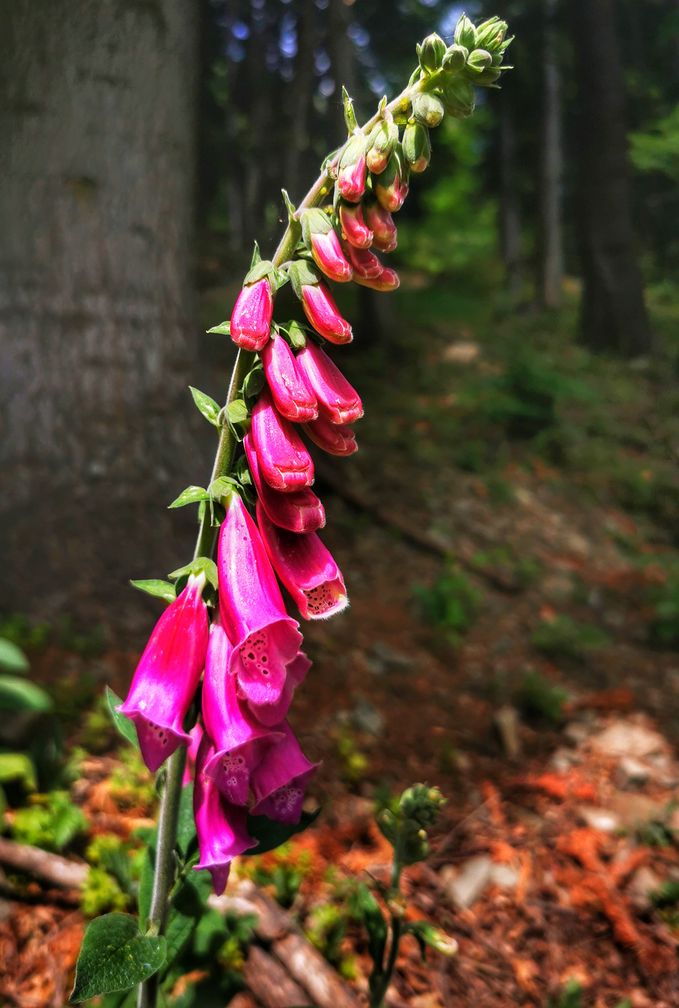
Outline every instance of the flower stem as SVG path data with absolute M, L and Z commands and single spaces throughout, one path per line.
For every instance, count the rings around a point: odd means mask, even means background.
M 186 752 L 182 745 L 170 757 L 167 764 L 165 781 L 160 801 L 155 867 L 148 927 L 153 934 L 162 934 L 166 926 L 169 907 L 169 898 L 175 875 L 174 857 L 178 814 Z M 328 169 L 324 169 L 300 203 L 294 217 L 288 223 L 272 259 L 273 266 L 280 267 L 292 258 L 300 235 L 298 216 L 301 210 L 318 206 L 331 191 L 332 180 Z M 231 473 L 236 442 L 228 423 L 222 423 L 210 481 Z M 237 352 L 232 371 L 225 407 L 235 400 L 254 359 L 254 354 L 241 349 Z M 211 557 L 214 550 L 217 530 L 212 524 L 209 508 L 205 508 L 200 524 L 193 557 Z M 386 113 L 393 113 L 417 91 L 421 89 L 418 83 L 407 88 L 381 111 L 377 112 L 362 128 L 362 132 L 368 133 Z M 158 997 L 158 973 L 139 986 L 137 1008 L 156 1008 Z M 393 970 L 398 943 L 395 921 L 392 932 L 395 942 L 391 949 L 387 978 Z

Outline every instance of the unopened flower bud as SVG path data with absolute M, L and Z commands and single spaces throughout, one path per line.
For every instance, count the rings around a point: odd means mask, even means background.
M 429 164 L 431 156 L 431 146 L 428 131 L 424 126 L 418 122 L 408 124 L 404 132 L 402 144 L 405 160 L 412 171 L 418 173 L 425 171 Z
M 370 136 L 368 152 L 366 158 L 367 166 L 371 172 L 378 174 L 385 170 L 391 153 L 398 139 L 398 126 L 392 121 L 382 120 L 375 128 Z
M 367 223 L 373 233 L 373 244 L 379 250 L 385 252 L 393 251 L 397 246 L 397 230 L 390 212 L 376 202 L 371 202 L 366 205 L 365 214 Z
M 263 277 L 250 284 L 244 285 L 235 303 L 230 322 L 230 334 L 233 341 L 241 348 L 252 351 L 259 351 L 268 342 L 273 311 L 273 299 L 271 287 L 268 278 Z
M 444 114 L 444 107 L 442 101 L 437 96 L 427 93 L 420 93 L 415 96 L 413 100 L 413 114 L 417 122 L 429 128 L 433 128 L 439 125 L 443 118 Z
M 492 54 L 486 50 L 481 48 L 477 48 L 471 52 L 468 58 L 466 66 L 467 71 L 474 75 L 480 74 L 492 64 Z
M 329 454 L 337 456 L 347 456 L 356 452 L 358 448 L 353 430 L 345 425 L 338 425 L 319 415 L 317 419 L 304 425 L 304 429 L 308 436 L 316 445 Z
M 337 282 L 347 282 L 351 280 L 352 269 L 342 252 L 338 237 L 327 215 L 318 209 L 308 209 L 302 216 L 301 221 L 304 240 L 311 252 L 315 262 L 325 275 Z
M 442 89 L 442 97 L 446 112 L 458 118 L 466 118 L 473 113 L 475 105 L 473 88 L 470 82 L 461 78 L 454 78 L 445 83 Z
M 393 213 L 400 209 L 408 193 L 407 172 L 403 160 L 402 152 L 399 145 L 392 153 L 385 171 L 374 179 L 374 190 L 378 200 L 385 209 Z
M 364 279 L 374 279 L 380 276 L 383 271 L 384 267 L 382 263 L 376 255 L 367 249 L 354 249 L 348 245 L 347 250 L 351 261 L 355 276 Z
M 349 202 L 355 203 L 359 202 L 365 190 L 366 174 L 366 158 L 367 138 L 360 134 L 353 137 L 346 146 L 339 163 L 337 187 L 342 197 Z
M 400 285 L 400 280 L 396 271 L 388 267 L 383 267 L 382 271 L 378 277 L 374 278 L 364 278 L 356 274 L 354 278 L 356 283 L 374 290 L 382 292 L 389 292 L 397 289 Z
M 463 69 L 466 63 L 469 53 L 467 48 L 458 44 L 454 44 L 447 49 L 442 64 L 443 69 L 448 72 L 457 72 Z
M 443 39 L 436 33 L 432 33 L 424 39 L 422 43 L 417 47 L 417 51 L 420 65 L 425 72 L 432 73 L 440 68 L 443 56 L 446 50 L 446 45 Z
M 507 23 L 496 16 L 494 16 L 478 26 L 476 30 L 476 45 L 492 52 L 501 46 L 504 41 L 508 27 Z
M 373 242 L 373 233 L 368 226 L 365 221 L 362 205 L 342 202 L 339 206 L 338 216 L 343 235 L 350 244 L 357 248 L 368 248 Z
M 288 274 L 295 294 L 301 300 L 303 309 L 310 323 L 319 334 L 331 342 L 339 344 L 351 342 L 353 335 L 350 323 L 343 318 L 327 287 L 321 282 L 314 267 L 304 260 L 296 260 L 289 265 Z
M 474 49 L 477 44 L 477 38 L 475 26 L 467 16 L 463 15 L 458 21 L 455 29 L 454 38 L 455 43 L 465 47 L 470 50 Z

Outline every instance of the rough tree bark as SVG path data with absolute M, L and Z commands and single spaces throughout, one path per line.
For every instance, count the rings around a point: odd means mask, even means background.
M 543 307 L 556 308 L 560 302 L 563 271 L 562 225 L 561 214 L 561 186 L 563 163 L 561 119 L 561 85 L 555 20 L 558 8 L 558 0 L 543 0 L 543 96 L 540 171 L 540 207 L 538 273 L 538 291 Z
M 198 31 L 196 4 L 188 0 L 15 0 L 5 6 L 0 52 L 0 234 L 0 407 L 2 411 L 0 549 L 3 562 L 0 606 L 48 616 L 62 605 L 71 613 L 103 616 L 100 600 L 111 601 L 129 576 L 161 576 L 182 554 L 170 537 L 178 527 L 163 520 L 163 506 L 178 488 L 191 437 L 186 428 L 186 382 L 192 338 L 187 323 L 189 312 Z
M 623 69 L 616 29 L 616 6 L 612 0 L 571 0 L 568 5 L 579 95 L 577 106 L 579 135 L 576 149 L 579 160 L 579 221 L 583 282 L 581 314 L 581 334 L 584 342 L 595 350 L 606 350 L 629 356 L 649 352 L 652 341 L 644 300 L 642 279 L 637 259 L 631 209 L 627 151 Z

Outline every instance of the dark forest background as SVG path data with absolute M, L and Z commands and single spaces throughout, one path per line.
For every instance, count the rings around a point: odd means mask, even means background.
M 366 117 L 381 95 L 402 87 L 414 63 L 414 43 L 433 29 L 449 40 L 462 6 L 438 0 L 99 0 L 5 0 L 0 9 L 0 278 L 2 453 L 2 609 L 48 619 L 63 613 L 105 626 L 132 622 L 139 603 L 125 587 L 128 578 L 158 576 L 185 561 L 193 530 L 190 515 L 164 509 L 184 484 L 204 481 L 211 445 L 189 405 L 188 382 L 222 397 L 231 349 L 202 331 L 228 315 L 255 237 L 268 250 L 281 228 L 281 185 L 299 199 L 315 175 L 323 155 L 343 137 L 339 87 L 344 82 Z M 549 399 L 559 382 L 558 356 L 578 344 L 602 358 L 641 359 L 636 372 L 676 376 L 676 344 L 666 318 L 676 316 L 679 200 L 679 5 L 673 0 L 497 0 L 492 7 L 469 3 L 471 16 L 502 15 L 516 36 L 502 92 L 484 94 L 472 120 L 448 122 L 437 132 L 431 174 L 417 181 L 401 220 L 396 266 L 405 266 L 401 295 L 365 295 L 357 305 L 356 355 L 382 353 L 390 382 L 401 383 L 412 363 L 393 336 L 403 325 L 398 298 L 416 315 L 433 290 L 440 294 L 438 326 L 458 326 L 481 305 L 493 307 L 479 334 L 481 343 L 499 319 L 512 325 L 515 353 L 524 352 L 536 322 L 559 335 L 546 389 L 535 394 Z M 673 447 L 664 444 L 662 466 L 677 462 Z

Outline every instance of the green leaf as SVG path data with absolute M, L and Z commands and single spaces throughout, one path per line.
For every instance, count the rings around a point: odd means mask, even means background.
M 20 781 L 27 790 L 34 792 L 37 788 L 37 784 L 34 765 L 31 759 L 23 753 L 0 753 L 0 784 L 16 781 Z
M 14 713 L 23 711 L 46 712 L 52 710 L 52 701 L 46 692 L 33 683 L 17 676 L 4 675 L 0 677 L 0 710 Z
M 248 417 L 248 410 L 245 402 L 241 399 L 236 399 L 229 403 L 226 409 L 226 415 L 231 424 L 243 423 Z
M 177 838 L 176 842 L 177 848 L 182 857 L 186 858 L 196 835 L 193 811 L 193 784 L 187 784 L 182 790 L 180 798 L 177 826 Z
M 14 674 L 26 672 L 29 668 L 29 663 L 23 652 L 12 642 L 0 637 L 0 669 Z
M 205 331 L 209 334 L 230 335 L 230 321 L 225 321 Z
M 107 686 L 105 692 L 106 701 L 114 726 L 120 735 L 124 738 L 136 748 L 139 749 L 137 734 L 133 722 L 119 711 L 116 708 L 124 703 L 121 698 Z
M 355 914 L 361 918 L 368 933 L 368 951 L 377 970 L 382 971 L 384 964 L 384 956 L 388 933 L 388 927 L 382 909 L 374 896 L 366 886 L 362 885 L 356 894 L 354 902 Z
M 244 853 L 248 855 L 258 855 L 274 849 L 284 843 L 291 837 L 306 830 L 316 819 L 320 813 L 320 808 L 311 813 L 303 812 L 300 821 L 297 825 L 291 825 L 275 822 L 264 816 L 248 816 L 247 825 L 249 834 L 258 841 L 258 845 Z
M 174 501 L 167 506 L 170 509 L 180 508 L 191 504 L 196 503 L 209 499 L 209 495 L 206 489 L 198 486 L 189 486 L 183 490 L 179 496 Z
M 219 417 L 220 407 L 217 402 L 205 393 L 194 387 L 189 386 L 193 399 L 194 403 L 201 414 L 208 422 L 217 427 L 219 426 Z
M 165 962 L 166 954 L 166 938 L 141 935 L 134 917 L 121 913 L 109 913 L 91 922 L 86 931 L 76 967 L 75 985 L 70 1000 L 77 1003 L 98 995 L 127 990 L 147 979 L 158 971 Z
M 233 490 L 237 488 L 238 484 L 236 480 L 228 476 L 220 476 L 212 482 L 208 488 L 208 492 L 213 500 L 220 501 L 225 497 L 228 497 Z
M 150 579 L 146 580 L 131 580 L 130 583 L 133 587 L 154 597 L 160 598 L 169 603 L 175 600 L 176 596 L 175 588 L 170 582 L 160 579 Z
M 204 572 L 207 581 L 217 590 L 218 586 L 218 582 L 217 567 L 213 560 L 207 557 L 198 557 L 182 567 L 175 570 L 167 575 L 170 579 L 175 581 L 181 578 L 192 574 L 197 575 Z
M 287 334 L 291 345 L 293 349 L 303 349 L 306 345 L 308 331 L 305 326 L 294 320 L 289 323 L 287 330 Z
M 261 260 L 256 263 L 249 271 L 246 275 L 243 281 L 244 285 L 250 285 L 266 277 L 269 279 L 274 269 L 272 261 L 266 260 Z
M 358 124 L 354 109 L 353 101 L 348 92 L 346 87 L 342 86 L 342 98 L 345 123 L 349 136 L 358 128 Z
M 254 269 L 262 260 L 260 249 L 257 241 L 254 242 L 253 252 L 250 264 L 250 270 Z
M 242 389 L 242 395 L 250 400 L 258 396 L 265 384 L 264 368 L 260 365 L 254 367 L 247 375 L 243 382 Z

